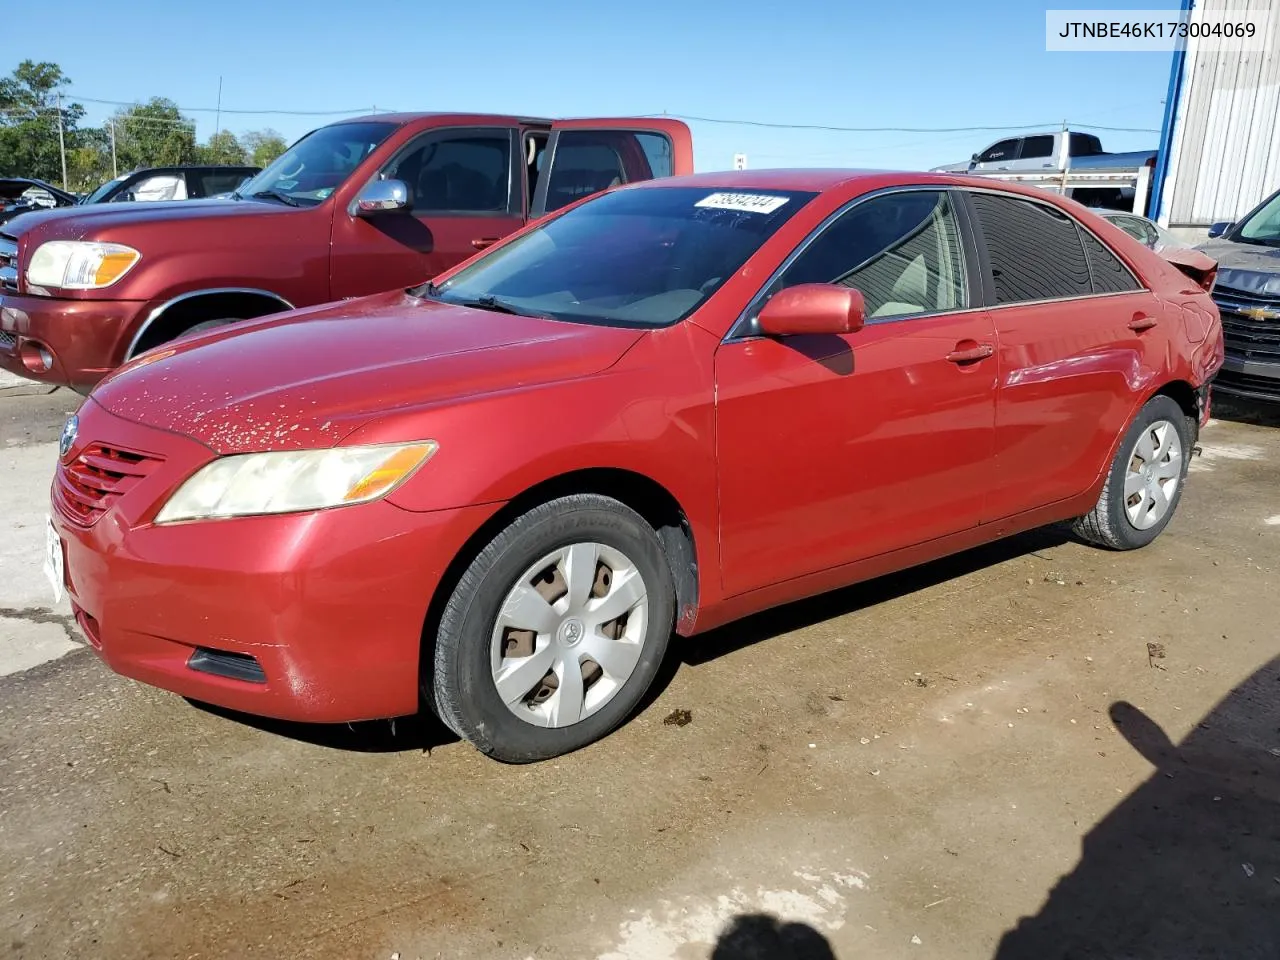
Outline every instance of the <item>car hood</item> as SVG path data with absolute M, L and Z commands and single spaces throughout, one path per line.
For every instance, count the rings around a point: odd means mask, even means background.
M 422 300 L 399 291 L 250 321 L 147 352 L 98 384 L 91 399 L 119 417 L 192 437 L 221 454 L 331 446 L 365 423 L 390 413 L 507 389 L 518 389 L 590 375 L 610 366 L 643 335 L 641 331 L 508 315 Z
M 223 221 L 268 215 L 282 215 L 305 212 L 306 208 L 296 208 L 264 201 L 203 199 L 197 200 L 86 204 L 28 213 L 14 219 L 5 225 L 5 234 L 19 239 L 25 233 L 38 232 L 38 240 L 93 238 L 123 228 L 172 220 L 194 220 Z
M 1195 248 L 1218 261 L 1217 285 L 1252 295 L 1268 297 L 1280 297 L 1280 248 L 1215 239 Z

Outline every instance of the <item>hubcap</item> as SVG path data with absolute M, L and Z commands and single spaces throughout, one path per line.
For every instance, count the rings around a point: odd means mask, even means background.
M 1183 460 L 1181 441 L 1176 427 L 1170 421 L 1162 420 L 1149 425 L 1141 434 L 1130 453 L 1124 483 L 1125 512 L 1134 529 L 1145 530 L 1160 522 L 1169 512 L 1181 479 Z
M 499 696 L 512 712 L 526 722 L 541 727 L 566 727 L 590 716 L 610 702 L 632 674 L 640 658 L 647 626 L 647 588 L 635 564 L 620 551 L 600 543 L 575 543 L 543 556 L 520 575 L 503 600 L 494 624 L 491 641 L 492 678 Z

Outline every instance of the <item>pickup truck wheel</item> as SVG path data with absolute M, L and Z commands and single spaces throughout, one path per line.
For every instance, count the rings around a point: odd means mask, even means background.
M 675 594 L 670 567 L 656 532 L 640 515 L 614 499 L 596 495 L 572 495 L 538 506 L 516 519 L 485 547 L 465 571 L 443 611 L 435 645 L 431 676 L 424 678 L 424 698 L 447 725 L 486 754 L 504 762 L 521 763 L 549 758 L 580 748 L 608 734 L 634 710 L 658 671 L 674 624 Z
M 1167 396 L 1156 396 L 1143 406 L 1122 439 L 1096 506 L 1089 514 L 1075 521 L 1073 531 L 1088 542 L 1118 550 L 1136 549 L 1153 541 L 1167 526 L 1179 503 L 1191 456 L 1193 437 L 1189 419 L 1179 405 Z
M 228 318 L 223 319 L 213 319 L 204 321 L 197 323 L 183 331 L 174 338 L 175 341 L 179 340 L 223 326 L 236 322 L 236 319 Z

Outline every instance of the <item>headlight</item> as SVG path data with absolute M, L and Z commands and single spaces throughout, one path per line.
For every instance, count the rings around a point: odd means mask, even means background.
M 195 519 L 298 512 L 372 501 L 389 493 L 431 457 L 439 446 L 433 440 L 408 444 L 358 446 L 295 452 L 275 452 L 230 456 L 213 461 L 195 473 L 171 497 L 155 519 L 158 524 Z
M 141 256 L 137 250 L 121 244 L 80 241 L 50 241 L 42 244 L 36 249 L 29 262 L 26 275 L 28 284 L 32 286 L 72 290 L 100 289 L 111 285 L 123 276 L 137 263 Z

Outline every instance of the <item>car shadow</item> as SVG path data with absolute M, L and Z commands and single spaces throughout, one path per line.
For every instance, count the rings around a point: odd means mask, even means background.
M 718 938 L 710 955 L 710 960 L 837 960 L 828 939 L 812 927 L 802 922 L 787 922 L 767 913 L 737 915 Z
M 1280 427 L 1280 404 L 1261 401 L 1249 401 L 1220 394 L 1214 393 L 1212 398 L 1211 415 L 1217 420 L 1237 422 L 1257 426 Z
M 1066 960 L 1070 958 L 1264 958 L 1280 958 L 1280 659 L 1276 657 L 1233 690 L 1177 745 L 1139 707 L 1119 701 L 1109 710 L 1116 731 L 1155 768 L 1150 777 L 1114 809 L 1084 838 L 1080 863 L 1057 883 L 1039 913 L 1023 919 L 1000 941 L 994 960 Z
M 426 708 L 417 714 L 388 720 L 375 720 L 341 724 L 302 723 L 252 715 L 186 698 L 189 703 L 202 711 L 261 731 L 317 746 L 352 753 L 390 753 L 411 751 L 430 752 L 437 747 L 459 742 L 459 738 Z

